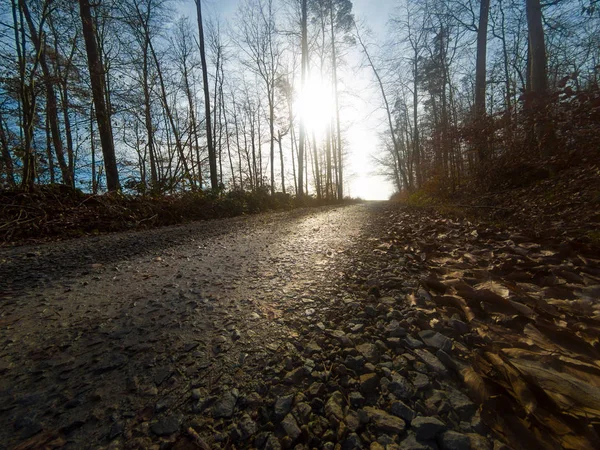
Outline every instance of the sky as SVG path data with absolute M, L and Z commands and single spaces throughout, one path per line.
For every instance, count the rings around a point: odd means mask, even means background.
M 346 71 L 342 74 L 345 84 L 354 95 L 339 98 L 343 120 L 350 124 L 344 136 L 348 144 L 347 150 L 345 195 L 362 198 L 366 200 L 381 200 L 389 198 L 394 189 L 391 183 L 383 177 L 377 174 L 378 170 L 373 160 L 373 156 L 379 153 L 381 144 L 379 133 L 385 128 L 381 97 L 374 85 L 370 67 L 361 67 L 362 57 L 358 49 L 354 49 L 346 57 Z M 373 33 L 373 37 L 384 41 L 387 21 L 393 11 L 395 0 L 353 0 L 353 8 L 356 20 L 363 22 Z M 203 0 L 203 17 L 219 17 L 225 21 L 232 20 L 235 16 L 240 0 Z M 180 13 L 195 20 L 195 8 L 193 0 L 181 0 Z

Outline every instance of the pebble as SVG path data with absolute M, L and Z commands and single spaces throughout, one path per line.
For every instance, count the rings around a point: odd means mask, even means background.
M 356 348 L 362 355 L 366 360 L 373 364 L 377 364 L 380 359 L 380 353 L 376 345 L 368 343 L 357 345 Z
M 429 417 L 419 416 L 414 419 L 411 423 L 411 427 L 416 433 L 417 438 L 427 440 L 435 438 L 436 435 L 446 430 L 447 428 L 445 424 L 438 419 L 434 417 Z
M 287 395 L 289 396 L 280 397 L 276 399 L 274 406 L 274 410 L 275 418 L 279 420 L 283 419 L 291 410 L 293 403 L 293 395 Z
M 412 398 L 414 394 L 414 387 L 407 379 L 395 372 L 392 375 L 391 380 L 387 387 L 390 393 L 394 394 L 398 398 L 403 400 Z
M 447 352 L 451 351 L 452 347 L 452 341 L 448 338 L 440 333 L 432 330 L 423 330 L 418 333 L 421 340 L 429 347 L 441 350 Z
M 344 401 L 342 393 L 336 390 L 330 397 L 327 402 L 325 406 L 325 416 L 331 421 L 333 420 L 336 424 L 343 420 L 344 416 L 343 409 L 343 401 Z
M 350 405 L 355 408 L 359 408 L 363 406 L 365 402 L 365 398 L 358 392 L 354 391 L 349 394 L 349 397 Z
M 409 335 L 407 335 L 403 341 L 405 345 L 409 348 L 414 349 L 422 348 L 424 346 L 423 342 L 417 339 L 416 339 Z
M 367 414 L 369 418 L 369 422 L 373 427 L 379 431 L 388 432 L 398 435 L 402 434 L 405 430 L 405 422 L 400 418 L 389 414 L 382 410 L 371 407 L 365 407 L 364 410 Z
M 448 372 L 444 365 L 443 365 L 438 358 L 425 349 L 415 349 L 414 352 L 428 367 L 436 372 L 446 376 Z
M 454 431 L 449 430 L 439 435 L 437 440 L 442 450 L 471 450 L 471 442 L 468 436 Z
M 228 391 L 219 398 L 212 408 L 212 416 L 215 418 L 229 418 L 233 415 L 235 407 L 237 400 L 237 396 L 233 391 Z
M 360 376 L 360 391 L 366 395 L 373 394 L 376 390 L 379 385 L 380 381 L 379 376 L 375 373 L 368 373 Z
M 390 409 L 391 413 L 401 418 L 407 422 L 410 423 L 416 415 L 413 409 L 412 409 L 407 405 L 403 402 L 399 400 L 392 402 Z
M 151 424 L 150 428 L 153 433 L 158 436 L 167 436 L 171 435 L 175 433 L 179 430 L 180 426 L 179 420 L 170 416 L 161 418 Z
M 290 437 L 293 442 L 301 435 L 301 431 L 293 415 L 289 414 L 280 422 L 282 427 L 286 433 L 286 435 Z
M 295 369 L 287 373 L 284 377 L 283 381 L 288 384 L 296 384 L 300 383 L 303 378 L 310 376 L 310 372 L 308 368 L 304 366 Z

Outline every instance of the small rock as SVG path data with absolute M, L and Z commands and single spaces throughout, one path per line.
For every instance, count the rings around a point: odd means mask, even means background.
M 359 429 L 361 425 L 361 421 L 359 416 L 357 412 L 353 410 L 349 410 L 344 420 L 345 423 L 348 428 L 351 432 L 355 432 Z
M 471 448 L 477 450 L 492 450 L 492 446 L 490 442 L 483 436 L 473 433 L 467 434 L 468 438 L 469 436 L 470 444 Z
M 272 434 L 269 434 L 266 440 L 265 444 L 263 448 L 266 450 L 281 450 L 281 445 L 279 441 L 275 435 L 271 433 Z
M 311 341 L 306 345 L 305 349 L 308 354 L 311 355 L 315 353 L 318 353 L 322 351 L 322 349 L 315 341 Z
M 293 395 L 287 395 L 289 396 L 280 397 L 276 399 L 274 406 L 274 412 L 276 420 L 282 420 L 291 410 L 293 403 Z
M 471 450 L 471 445 L 469 437 L 463 434 L 450 430 L 443 433 L 438 436 L 438 442 L 442 449 L 443 450 Z
M 368 373 L 360 376 L 360 391 L 367 395 L 374 393 L 379 385 L 379 376 L 375 373 Z
M 380 431 L 401 435 L 405 429 L 405 423 L 400 417 L 393 416 L 382 410 L 371 407 L 365 407 L 364 410 L 367 414 L 369 418 L 369 423 L 375 428 Z
M 301 432 L 296 421 L 292 415 L 288 414 L 281 422 L 282 427 L 286 433 L 286 435 L 290 437 L 293 442 L 300 436 Z
M 418 441 L 416 436 L 414 432 L 409 431 L 407 437 L 400 443 L 399 450 L 432 450 L 432 447 Z
M 231 391 L 227 391 L 224 395 L 220 397 L 214 405 L 212 409 L 212 414 L 214 418 L 229 418 L 233 415 L 235 407 L 237 400 L 237 395 L 234 395 Z
M 410 399 L 414 394 L 414 387 L 407 379 L 395 372 L 393 372 L 391 377 L 391 381 L 388 385 L 388 389 L 390 393 L 394 394 L 397 398 L 402 399 Z
M 14 429 L 21 432 L 20 434 L 22 438 L 26 439 L 33 436 L 37 434 L 43 430 L 41 423 L 34 419 L 28 416 L 21 416 L 16 419 L 14 423 Z
M 393 320 L 386 326 L 385 331 L 388 336 L 389 337 L 396 338 L 400 338 L 406 336 L 407 332 L 404 328 L 400 326 L 399 322 L 397 320 Z
M 359 436 L 355 433 L 352 433 L 348 435 L 348 436 L 344 441 L 341 448 L 343 450 L 353 450 L 362 449 L 363 447 L 362 442 Z
M 377 364 L 380 359 L 380 354 L 378 349 L 376 345 L 368 343 L 361 344 L 355 347 L 362 355 L 365 359 L 373 364 Z
M 179 420 L 173 417 L 164 417 L 151 424 L 150 428 L 153 433 L 158 436 L 168 436 L 173 434 L 177 432 L 180 427 Z
M 306 366 L 302 366 L 295 369 L 289 372 L 284 376 L 283 381 L 288 384 L 296 384 L 300 383 L 302 379 L 310 375 L 310 371 Z
M 244 414 L 240 420 L 238 424 L 241 432 L 241 437 L 244 441 L 249 438 L 255 434 L 257 430 L 257 425 L 248 414 Z
M 448 324 L 451 327 L 458 332 L 458 333 L 463 334 L 467 333 L 469 330 L 469 326 L 464 322 L 460 320 L 456 319 L 449 319 Z
M 413 420 L 416 414 L 413 409 L 412 409 L 402 401 L 396 400 L 391 405 L 391 412 L 392 414 L 401 418 L 409 423 Z
M 192 389 L 191 394 L 191 398 L 194 400 L 199 400 L 202 396 L 202 391 L 199 389 Z
M 169 367 L 164 367 L 157 370 L 153 378 L 153 380 L 156 386 L 159 386 L 170 377 L 173 373 L 172 369 Z
M 344 361 L 344 365 L 354 372 L 358 372 L 362 369 L 365 364 L 365 358 L 361 356 L 348 356 Z
M 299 402 L 294 408 L 292 412 L 294 416 L 298 423 L 306 425 L 309 421 L 312 410 L 311 406 L 305 402 Z
M 411 428 L 416 432 L 417 438 L 426 440 L 435 438 L 434 437 L 438 434 L 446 430 L 446 425 L 438 419 L 434 417 L 427 417 L 419 416 L 414 419 L 411 423 Z
M 358 392 L 354 391 L 349 394 L 349 399 L 351 406 L 355 408 L 359 408 L 363 406 L 365 402 L 365 398 Z
M 449 401 L 453 409 L 458 413 L 459 417 L 463 420 L 471 420 L 472 415 L 474 414 L 477 408 L 475 404 L 463 393 L 455 389 L 452 388 L 448 390 L 447 395 Z
M 343 409 L 343 396 L 340 391 L 335 391 L 330 397 L 327 402 L 325 406 L 325 414 L 327 418 L 335 423 L 338 423 L 343 420 L 344 416 Z
M 111 427 L 108 436 L 110 441 L 111 440 L 112 440 L 123 433 L 124 429 L 124 427 L 123 423 L 119 422 L 115 422 Z
M 452 341 L 448 338 L 440 333 L 432 330 L 423 330 L 418 333 L 422 341 L 429 347 L 437 349 L 443 350 L 447 352 L 451 351 L 452 347 Z
M 307 391 L 307 394 L 311 397 L 317 397 L 322 396 L 325 392 L 325 388 L 324 384 L 319 382 L 316 382 L 312 384 L 311 385 Z
M 429 387 L 430 383 L 429 378 L 425 374 L 417 372 L 413 372 L 414 375 L 412 379 L 412 382 L 414 386 L 417 390 L 423 390 Z
M 443 375 L 447 375 L 448 371 L 438 358 L 432 354 L 428 350 L 422 349 L 415 349 L 414 351 L 417 356 L 431 369 Z
M 407 335 L 403 341 L 405 345 L 409 348 L 414 349 L 422 348 L 424 345 L 422 341 L 416 339 L 409 335 Z
M 95 370 L 95 374 L 101 374 L 117 369 L 126 365 L 129 359 L 128 357 L 122 354 L 116 353 L 105 359 L 101 361 L 98 366 Z

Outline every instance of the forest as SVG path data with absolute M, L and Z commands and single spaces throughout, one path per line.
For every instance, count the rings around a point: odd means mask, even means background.
M 71 448 L 127 449 L 396 450 L 598 450 L 600 428 L 600 0 L 4 0 L 0 8 L 0 449 L 29 450 Z M 361 201 L 374 192 L 389 201 Z
M 239 2 L 233 20 L 205 16 L 201 0 L 185 5 L 195 15 L 182 15 L 182 3 L 166 0 L 80 2 L 11 0 L 0 7 L 0 55 L 2 70 L 0 81 L 0 180 L 4 189 L 32 190 L 35 186 L 58 183 L 93 193 L 112 191 L 157 195 L 205 190 L 260 191 L 333 199 L 345 197 L 349 121 L 344 118 L 353 87 L 347 76 L 350 52 L 360 53 L 363 75 L 374 88 L 368 101 L 381 111 L 379 152 L 372 157 L 398 190 L 412 192 L 427 187 L 441 194 L 490 175 L 501 161 L 518 159 L 529 164 L 562 155 L 597 150 L 600 8 L 596 0 L 516 1 L 427 0 L 422 2 L 396 1 L 382 42 L 376 41 L 363 18 L 355 16 L 350 0 L 246 0 Z

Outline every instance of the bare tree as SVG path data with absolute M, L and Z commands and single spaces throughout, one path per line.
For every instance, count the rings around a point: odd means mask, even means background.
M 115 151 L 109 112 L 106 105 L 106 99 L 104 73 L 104 69 L 99 57 L 91 11 L 89 0 L 79 0 L 80 12 L 88 62 L 89 71 L 96 116 L 101 142 L 107 181 L 107 189 L 110 191 L 116 191 L 120 189 L 119 176 L 116 160 Z
M 216 189 L 219 187 L 218 180 L 217 165 L 215 149 L 213 143 L 211 119 L 210 96 L 210 92 L 208 82 L 208 74 L 206 58 L 204 34 L 202 14 L 201 4 L 201 0 L 194 0 L 196 5 L 199 34 L 199 40 L 198 42 L 201 60 L 203 82 L 205 113 L 206 135 L 208 151 L 210 173 L 211 185 L 211 189 Z

